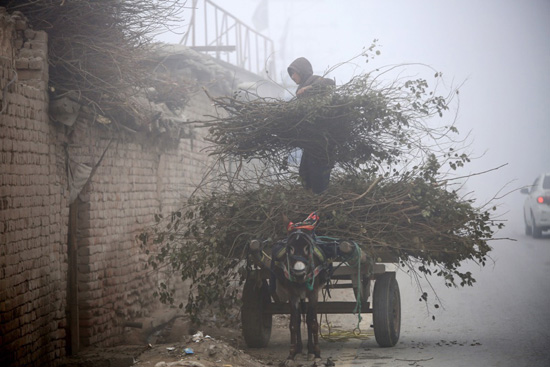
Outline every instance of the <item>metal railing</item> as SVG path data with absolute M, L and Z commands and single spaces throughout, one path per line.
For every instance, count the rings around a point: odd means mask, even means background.
M 265 77 L 267 73 L 271 79 L 276 79 L 275 68 L 274 47 L 273 41 L 269 38 L 256 31 L 220 7 L 209 0 L 193 0 L 191 20 L 187 31 L 179 43 L 198 51 L 210 54 L 218 59 Z

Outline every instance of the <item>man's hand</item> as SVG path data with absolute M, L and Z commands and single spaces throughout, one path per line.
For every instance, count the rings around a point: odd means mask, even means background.
M 299 95 L 303 94 L 304 93 L 308 90 L 312 88 L 312 86 L 308 86 L 304 87 L 298 90 L 296 94 Z

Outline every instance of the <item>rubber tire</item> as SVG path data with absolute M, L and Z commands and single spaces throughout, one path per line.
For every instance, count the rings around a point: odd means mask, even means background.
M 375 338 L 380 347 L 392 347 L 398 342 L 400 334 L 401 318 L 401 307 L 399 287 L 394 272 L 381 274 L 375 281 L 373 296 L 373 322 Z
M 525 235 L 530 236 L 531 236 L 533 232 L 532 233 L 532 228 L 527 222 L 527 220 L 525 215 L 524 213 L 525 230 Z
M 241 312 L 242 334 L 248 347 L 253 348 L 262 348 L 268 345 L 270 339 L 272 327 L 272 315 L 263 313 L 265 306 L 271 302 L 268 285 L 265 279 L 261 279 L 261 287 L 258 287 L 257 275 L 255 271 L 251 271 L 246 280 L 243 289 Z
M 542 237 L 542 229 L 536 226 L 535 220 L 533 215 L 531 212 L 532 228 L 532 234 L 533 238 L 537 238 L 537 239 Z

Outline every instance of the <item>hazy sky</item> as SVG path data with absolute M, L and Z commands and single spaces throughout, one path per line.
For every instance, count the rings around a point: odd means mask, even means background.
M 469 180 L 468 187 L 476 191 L 481 198 L 489 197 L 509 181 L 516 180 L 507 188 L 512 189 L 531 183 L 539 173 L 550 172 L 550 0 L 391 0 L 268 0 L 269 28 L 262 32 L 274 40 L 277 57 L 284 56 L 283 60 L 277 59 L 278 73 L 283 73 L 289 63 L 298 56 L 307 57 L 312 63 L 316 73 L 322 73 L 330 67 L 357 55 L 376 38 L 382 54 L 372 63 L 359 65 L 362 69 L 343 68 L 331 74 L 339 84 L 348 81 L 351 74 L 370 71 L 376 66 L 406 63 L 425 63 L 442 72 L 447 82 L 454 85 L 465 83 L 460 90 L 460 104 L 457 125 L 461 133 L 472 132 L 474 155 L 485 155 L 466 168 L 464 173 L 481 171 L 508 163 L 503 169 Z M 261 0 L 212 0 L 218 5 L 234 15 L 242 21 L 251 25 L 254 12 Z M 513 211 L 525 198 L 517 192 L 504 199 Z M 281 37 L 287 21 L 289 25 L 288 36 L 283 47 Z

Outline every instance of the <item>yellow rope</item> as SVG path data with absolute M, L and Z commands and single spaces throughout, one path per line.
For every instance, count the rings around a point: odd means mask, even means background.
M 327 341 L 335 342 L 340 341 L 345 341 L 351 339 L 359 339 L 363 340 L 370 339 L 374 334 L 372 331 L 368 332 L 361 332 L 361 330 L 357 328 L 351 331 L 347 330 L 338 329 L 334 329 L 331 324 L 327 320 L 327 324 L 322 324 L 321 327 L 320 334 L 321 338 Z M 323 328 L 327 329 L 329 333 L 323 333 L 322 330 Z
M 364 340 L 369 339 L 374 336 L 374 332 L 371 329 L 367 332 L 362 332 L 359 327 L 357 327 L 351 331 L 347 330 L 338 329 L 334 329 L 332 325 L 328 320 L 327 314 L 325 314 L 325 324 L 322 323 L 322 314 L 321 316 L 320 329 L 319 333 L 322 339 L 333 342 L 339 341 L 343 341 L 351 339 L 360 339 Z M 328 330 L 328 333 L 323 334 L 323 328 Z

